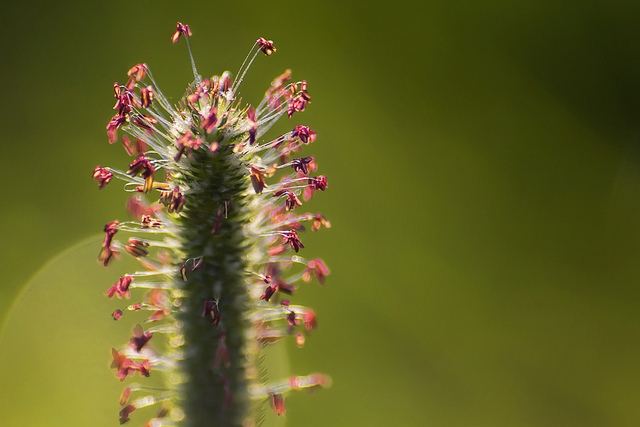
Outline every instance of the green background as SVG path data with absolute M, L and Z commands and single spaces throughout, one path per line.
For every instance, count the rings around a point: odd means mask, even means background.
M 302 1 L 158 1 L 12 2 L 3 6 L 0 94 L 0 176 L 4 187 L 0 223 L 0 312 L 6 314 L 25 283 L 53 256 L 100 231 L 106 222 L 125 217 L 125 196 L 116 185 L 100 191 L 90 175 L 97 164 L 125 168 L 129 161 L 121 146 L 107 144 L 105 127 L 113 113 L 113 81 L 125 81 L 125 72 L 135 63 L 147 62 L 165 95 L 179 97 L 192 77 L 184 44 L 172 45 L 169 39 L 178 20 L 191 26 L 192 48 L 201 75 L 235 72 L 258 36 L 273 40 L 278 50 L 271 58 L 259 58 L 241 87 L 244 101 L 256 102 L 274 77 L 287 68 L 308 81 L 313 102 L 304 114 L 278 125 L 281 132 L 304 123 L 319 133 L 304 155 L 314 155 L 330 186 L 305 207 L 322 212 L 332 223 L 332 229 L 303 236 L 307 256 L 324 258 L 333 271 L 325 286 L 306 285 L 295 299 L 316 309 L 321 325 L 301 350 L 290 346 L 291 370 L 296 373 L 325 372 L 333 376 L 333 387 L 310 396 L 293 393 L 287 401 L 288 426 L 636 426 L 640 417 L 640 263 L 640 43 L 640 7 L 637 1 L 438 1 L 386 2 Z M 24 339 L 11 347 L 5 339 L 0 353 L 14 362 L 0 366 L 0 380 L 9 398 L 0 399 L 0 417 L 10 425 L 85 425 L 86 416 L 99 426 L 117 425 L 118 383 L 108 369 L 110 347 L 119 345 L 102 326 L 66 310 L 109 311 L 91 300 L 111 286 L 116 269 L 95 280 L 91 261 L 36 284 L 17 307 L 31 321 L 9 323 L 8 331 Z M 115 390 L 112 400 L 96 401 L 96 391 Z M 54 361 L 64 354 L 72 369 Z M 83 357 L 89 348 L 98 355 L 90 361 Z

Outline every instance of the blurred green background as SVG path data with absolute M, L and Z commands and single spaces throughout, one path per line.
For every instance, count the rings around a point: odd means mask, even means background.
M 333 272 L 323 289 L 314 284 L 301 290 L 296 300 L 317 309 L 320 325 L 302 350 L 289 346 L 292 372 L 329 372 L 334 387 L 311 396 L 291 394 L 287 402 L 288 426 L 637 426 L 640 418 L 640 226 L 640 4 L 636 1 L 513 2 L 504 0 L 380 2 L 306 1 L 185 1 L 37 2 L 27 1 L 3 4 L 0 122 L 0 171 L 5 195 L 0 213 L 0 311 L 3 321 L 23 286 L 51 257 L 100 232 L 105 223 L 125 217 L 125 196 L 116 185 L 100 191 L 90 175 L 96 165 L 125 168 L 129 161 L 121 146 L 107 144 L 105 127 L 113 113 L 112 84 L 136 63 L 147 62 L 165 95 L 179 97 L 192 77 L 185 46 L 169 42 L 177 20 L 191 25 L 192 47 L 200 73 L 206 76 L 236 70 L 258 36 L 274 40 L 278 53 L 256 61 L 240 91 L 247 102 L 257 102 L 273 77 L 292 67 L 294 79 L 307 79 L 313 102 L 305 113 L 279 125 L 281 130 L 307 123 L 319 136 L 305 154 L 315 156 L 330 186 L 306 207 L 321 212 L 333 222 L 331 230 L 303 236 L 307 257 L 323 256 Z M 110 348 L 126 341 L 126 331 L 107 332 L 114 322 L 94 322 L 113 308 L 93 302 L 113 283 L 117 268 L 94 278 L 99 246 L 85 245 L 60 261 L 68 273 L 37 280 L 7 327 L 14 341 L 2 341 L 0 420 L 1 425 L 116 425 L 119 384 L 108 369 Z

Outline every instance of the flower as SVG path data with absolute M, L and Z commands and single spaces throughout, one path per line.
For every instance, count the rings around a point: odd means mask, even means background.
M 254 425 L 260 417 L 260 404 L 271 404 L 278 415 L 284 414 L 284 395 L 289 391 L 329 383 L 328 377 L 319 374 L 263 384 L 259 371 L 262 347 L 292 333 L 300 322 L 308 333 L 317 325 L 314 311 L 286 300 L 279 302 L 279 295 L 294 295 L 300 281 L 308 282 L 313 275 L 322 284 L 330 271 L 320 259 L 307 260 L 298 254 L 304 247 L 299 237 L 304 222 L 312 222 L 312 230 L 331 225 L 321 214 L 297 214 L 297 208 L 317 190 L 327 189 L 327 178 L 308 176 L 317 168 L 313 156 L 289 159 L 290 154 L 299 151 L 315 140 L 318 134 L 302 124 L 271 140 L 266 133 L 280 117 L 304 111 L 310 100 L 306 81 L 292 82 L 290 69 L 275 79 L 258 105 L 243 105 L 238 89 L 258 54 L 269 56 L 277 51 L 273 42 L 259 37 L 235 80 L 229 72 L 203 80 L 191 58 L 194 80 L 177 104 L 162 94 L 147 64 L 138 64 L 128 70 L 126 84 L 114 83 L 115 114 L 106 126 L 109 143 L 121 140 L 127 154 L 135 157 L 126 171 L 97 166 L 92 174 L 101 189 L 115 178 L 124 181 L 124 189 L 135 194 L 127 205 L 133 221 L 113 221 L 104 226 L 105 238 L 98 260 L 106 267 L 122 250 L 139 261 L 143 269 L 120 277 L 105 293 L 109 298 L 136 298 L 140 300 L 111 314 L 118 321 L 128 310 L 135 317 L 148 313 L 144 322 L 154 326 L 147 328 L 136 322 L 128 345 L 111 351 L 112 366 L 121 382 L 137 372 L 144 378 L 157 373 L 165 377 L 166 389 L 153 391 L 137 385 L 129 385 L 121 398 L 120 423 L 128 422 L 135 409 L 160 403 L 160 413 L 146 425 L 208 425 L 211 420 L 228 426 Z M 183 35 L 191 56 L 190 27 L 179 22 L 170 40 L 176 44 Z M 306 266 L 303 272 L 288 273 L 298 263 Z M 126 244 L 115 239 L 118 232 L 125 233 Z M 148 394 L 129 403 L 130 396 L 139 393 Z M 294 338 L 300 347 L 305 339 L 299 333 Z

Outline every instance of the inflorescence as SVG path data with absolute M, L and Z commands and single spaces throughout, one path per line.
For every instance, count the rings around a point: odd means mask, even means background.
M 272 140 L 263 136 L 283 114 L 290 118 L 305 109 L 310 100 L 306 81 L 290 83 L 291 70 L 275 78 L 258 106 L 243 105 L 237 94 L 247 71 L 260 52 L 268 56 L 277 51 L 272 42 L 259 38 L 233 81 L 229 72 L 203 80 L 198 74 L 189 45 L 190 27 L 179 22 L 171 40 L 175 44 L 183 35 L 186 40 L 195 79 L 175 106 L 161 93 L 146 63 L 130 68 L 126 84 L 113 83 L 116 113 L 107 126 L 109 143 L 121 141 L 128 154 L 134 158 L 126 172 L 98 165 L 92 174 L 102 190 L 114 177 L 124 181 L 124 190 L 134 194 L 126 206 L 134 220 L 125 222 L 113 221 L 104 226 L 105 238 L 98 261 L 106 267 L 124 252 L 140 261 L 143 270 L 124 275 L 106 291 L 107 296 L 127 299 L 138 293 L 144 299 L 111 314 L 116 321 L 129 312 L 148 312 L 148 317 L 134 326 L 128 346 L 111 349 L 112 366 L 121 382 L 134 376 L 147 377 L 160 371 L 167 387 L 155 390 L 135 383 L 127 385 L 121 397 L 120 423 L 126 423 L 136 409 L 157 404 L 158 412 L 147 426 L 208 425 L 250 426 L 259 423 L 261 405 L 267 400 L 278 415 L 285 413 L 284 396 L 290 390 L 326 387 L 330 380 L 324 375 L 295 376 L 275 382 L 266 382 L 260 355 L 261 349 L 287 335 L 293 335 L 299 347 L 318 324 L 313 310 L 289 302 L 300 282 L 318 281 L 321 285 L 330 271 L 321 259 L 306 259 L 298 254 L 304 247 L 298 233 L 305 230 L 303 223 L 310 222 L 312 231 L 331 225 L 321 214 L 299 213 L 302 203 L 328 187 L 325 176 L 310 176 L 318 169 L 314 158 L 293 156 L 316 139 L 316 133 L 303 124 Z M 115 239 L 124 233 L 128 238 L 125 243 Z M 155 344 L 159 337 L 164 337 L 163 343 Z

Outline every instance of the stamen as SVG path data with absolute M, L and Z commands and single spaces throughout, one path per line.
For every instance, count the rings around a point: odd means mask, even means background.
M 202 80 L 200 75 L 198 74 L 197 70 L 190 47 L 189 39 L 187 36 L 185 39 L 186 41 L 189 54 L 193 73 L 194 75 L 194 81 L 196 85 L 200 84 Z
M 259 48 L 254 54 L 253 51 L 258 45 L 258 42 L 256 42 L 249 52 L 245 58 L 237 74 L 232 86 L 232 94 L 235 94 L 238 88 L 242 82 L 248 70 L 259 53 Z M 250 56 L 251 58 L 248 64 L 246 63 Z M 246 69 L 245 64 L 247 64 Z
M 136 282 L 130 286 L 130 288 L 143 289 L 159 289 L 170 290 L 173 288 L 169 285 L 158 282 L 148 282 L 138 283 Z

